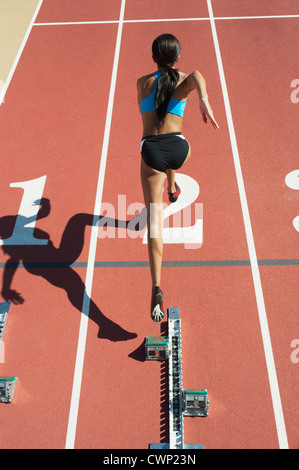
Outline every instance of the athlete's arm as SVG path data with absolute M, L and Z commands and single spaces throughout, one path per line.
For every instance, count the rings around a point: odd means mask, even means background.
M 137 82 L 137 99 L 139 108 L 139 112 L 141 108 L 140 103 L 140 96 L 139 98 L 140 94 L 140 89 L 139 80 L 141 79 L 138 79 Z
M 196 71 L 190 74 L 187 78 L 187 82 L 188 92 L 192 92 L 195 88 L 199 97 L 199 105 L 200 111 L 202 115 L 203 120 L 206 124 L 210 120 L 212 124 L 215 129 L 220 129 L 214 117 L 212 109 L 209 103 L 208 98 L 206 86 L 206 82 L 204 78 L 200 72 Z

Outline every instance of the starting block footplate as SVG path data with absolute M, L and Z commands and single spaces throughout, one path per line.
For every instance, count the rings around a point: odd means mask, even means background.
M 10 403 L 12 400 L 15 390 L 18 377 L 12 376 L 7 377 L 1 376 L 0 377 L 0 403 Z

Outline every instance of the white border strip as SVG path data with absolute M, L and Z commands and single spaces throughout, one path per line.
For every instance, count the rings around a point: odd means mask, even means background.
M 72 392 L 69 417 L 65 448 L 68 449 L 73 449 L 75 444 L 77 421 L 83 370 L 88 321 L 90 301 L 93 280 L 95 259 L 98 236 L 98 225 L 96 222 L 100 213 L 103 190 L 106 166 L 113 107 L 121 42 L 125 4 L 125 0 L 122 0 L 115 50 L 113 67 L 110 88 L 105 127 L 100 164 L 97 188 L 94 212 L 94 222 L 92 227 L 85 285 L 86 287 L 84 295 L 79 334 Z
M 210 21 L 209 17 L 191 17 L 187 18 L 168 18 L 150 19 L 128 20 L 123 20 L 122 23 L 138 23 L 161 22 L 173 22 L 196 21 Z M 272 19 L 298 18 L 299 18 L 299 15 L 268 15 L 263 16 L 247 16 L 225 17 L 216 17 L 212 18 L 216 21 L 223 20 L 235 20 Z M 55 22 L 39 23 L 35 23 L 34 26 L 40 26 L 75 25 L 79 25 L 102 24 L 115 24 L 119 22 L 118 20 L 106 20 L 101 21 L 89 21 L 67 22 Z
M 213 39 L 222 89 L 227 119 L 236 174 L 240 197 L 245 228 L 250 259 L 260 324 L 264 349 L 269 381 L 276 424 L 278 439 L 280 448 L 284 449 L 288 449 L 288 443 L 283 413 L 277 377 L 274 360 L 263 294 L 256 253 L 247 200 L 240 162 L 230 105 L 226 83 L 216 29 L 211 2 L 211 0 L 207 0 Z
M 17 54 L 10 70 L 10 71 L 0 92 L 0 107 L 4 102 L 5 95 L 13 76 L 21 56 L 29 36 L 41 6 L 44 0 L 40 0 L 35 10 L 28 27 L 24 37 L 22 41 Z

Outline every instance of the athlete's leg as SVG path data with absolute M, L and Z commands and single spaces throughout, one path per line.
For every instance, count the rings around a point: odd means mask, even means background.
M 176 189 L 175 188 L 175 174 L 176 170 L 169 169 L 165 171 L 167 176 L 168 185 L 167 189 L 168 193 L 174 193 Z
M 166 176 L 164 172 L 161 172 L 151 168 L 141 159 L 141 179 L 144 197 L 144 200 L 147 211 L 148 237 L 148 242 L 149 260 L 153 287 L 155 286 L 159 286 L 161 281 L 161 271 L 163 252 L 163 240 L 162 236 L 163 224 L 163 208 L 162 204 L 164 181 L 165 183 Z

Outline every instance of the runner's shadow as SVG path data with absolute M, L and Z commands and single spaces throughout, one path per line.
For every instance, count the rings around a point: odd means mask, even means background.
M 146 339 L 144 339 L 140 346 L 129 354 L 128 357 L 129 357 L 139 362 L 145 362 L 146 358 L 145 357 L 145 349 Z
M 71 304 L 80 312 L 85 314 L 99 326 L 98 338 L 114 341 L 124 341 L 136 338 L 136 334 L 127 331 L 104 315 L 98 307 L 88 295 L 84 283 L 79 275 L 71 266 L 78 258 L 83 248 L 84 242 L 84 235 L 86 226 L 116 227 L 131 230 L 142 230 L 146 222 L 146 215 L 143 209 L 138 216 L 128 221 L 122 221 L 104 216 L 95 217 L 91 214 L 81 213 L 74 215 L 68 222 L 63 233 L 59 247 L 54 246 L 47 232 L 34 228 L 34 237 L 41 240 L 48 240 L 47 244 L 41 245 L 25 245 L 20 239 L 17 245 L 8 244 L 15 228 L 17 217 L 22 229 L 20 233 L 26 234 L 26 230 L 33 230 L 27 226 L 31 219 L 15 215 L 10 215 L 0 218 L 0 235 L 3 244 L 1 249 L 10 257 L 5 265 L 3 276 L 3 282 L 1 294 L 4 299 L 15 304 L 21 304 L 25 301 L 21 294 L 11 288 L 12 280 L 21 261 L 29 274 L 40 276 L 54 286 L 61 288 L 65 291 Z M 49 200 L 44 198 L 35 203 L 41 206 L 36 219 L 47 217 L 51 209 Z

